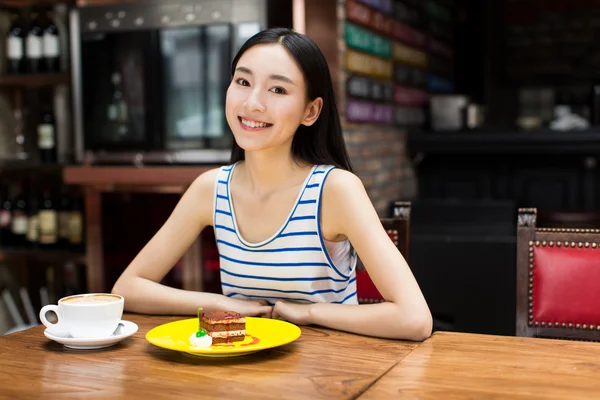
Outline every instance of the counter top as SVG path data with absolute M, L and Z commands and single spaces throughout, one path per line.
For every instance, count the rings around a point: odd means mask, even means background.
M 187 186 L 196 178 L 203 173 L 219 166 L 220 165 L 199 165 L 195 166 L 146 166 L 142 167 L 128 166 L 69 166 L 64 168 L 63 173 L 63 179 L 66 184 L 80 185 L 139 186 Z
M 528 131 L 492 130 L 480 130 L 456 132 L 438 132 L 416 131 L 409 132 L 407 139 L 407 146 L 410 153 L 447 154 L 555 154 L 565 153 L 590 155 L 589 154 L 600 154 L 600 128 L 581 131 L 558 132 L 547 129 Z

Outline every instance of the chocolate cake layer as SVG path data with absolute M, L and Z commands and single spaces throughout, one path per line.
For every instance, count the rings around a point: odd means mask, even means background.
M 243 341 L 245 337 L 245 335 L 236 335 L 238 336 L 233 336 L 225 338 L 213 338 L 212 341 L 213 344 L 224 344 L 236 342 Z
M 246 323 L 245 317 L 241 314 L 234 312 L 226 311 L 222 312 L 202 312 L 200 316 L 202 320 L 204 320 L 211 324 L 218 323 Z
M 200 321 L 200 329 L 204 329 L 208 332 L 221 331 L 234 331 L 245 330 L 245 324 L 236 323 L 228 324 L 220 324 L 222 323 L 214 324 L 208 324 L 204 321 Z

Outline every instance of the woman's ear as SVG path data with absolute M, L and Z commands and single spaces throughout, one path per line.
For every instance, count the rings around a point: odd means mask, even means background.
M 320 96 L 307 105 L 304 115 L 304 117 L 301 123 L 306 126 L 310 126 L 314 124 L 318 118 L 321 112 L 323 104 L 323 100 Z

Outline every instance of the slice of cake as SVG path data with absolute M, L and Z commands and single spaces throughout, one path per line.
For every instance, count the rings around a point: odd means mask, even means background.
M 199 330 L 204 329 L 212 338 L 212 343 L 215 344 L 236 342 L 244 340 L 246 333 L 246 320 L 244 316 L 238 313 L 229 311 L 209 312 L 199 311 Z

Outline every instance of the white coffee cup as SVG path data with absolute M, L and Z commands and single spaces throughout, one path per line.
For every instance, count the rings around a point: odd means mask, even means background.
M 117 328 L 122 317 L 124 306 L 124 299 L 121 295 L 102 293 L 91 293 L 65 297 L 59 300 L 57 305 L 46 305 L 40 311 L 39 317 L 43 324 L 48 328 L 50 333 L 59 336 L 65 336 L 69 335 L 74 338 L 102 338 L 111 336 Z M 58 318 L 58 322 L 54 324 L 48 321 L 45 314 L 49 311 L 55 312 Z

